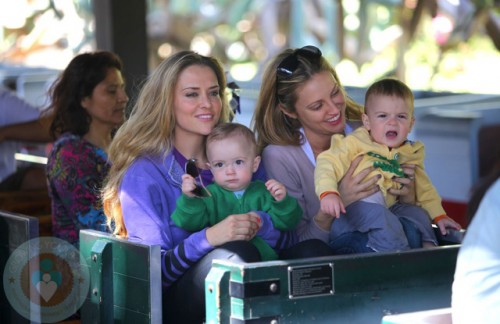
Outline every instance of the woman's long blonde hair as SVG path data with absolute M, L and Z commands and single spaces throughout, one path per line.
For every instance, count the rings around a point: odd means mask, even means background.
M 219 93 L 222 103 L 222 112 L 219 122 L 229 120 L 229 107 L 225 95 L 226 83 L 225 73 L 218 59 L 203 56 L 191 51 L 183 51 L 173 55 L 161 63 L 144 83 L 130 116 L 117 132 L 109 148 L 109 159 L 111 163 L 111 168 L 107 177 L 102 196 L 104 211 L 108 220 L 108 225 L 114 227 L 114 234 L 124 237 L 128 236 L 124 222 L 119 195 L 119 191 L 124 175 L 130 166 L 138 157 L 146 155 L 159 156 L 165 156 L 171 151 L 176 122 L 174 112 L 174 104 L 175 89 L 179 76 L 183 70 L 192 65 L 201 65 L 210 67 L 216 75 L 219 85 Z
M 296 90 L 314 75 L 321 72 L 326 71 L 330 72 L 342 90 L 346 98 L 346 115 L 347 119 L 356 120 L 360 120 L 363 109 L 362 105 L 357 103 L 347 96 L 333 66 L 322 56 L 317 59 L 311 59 L 297 54 L 298 65 L 292 75 L 284 80 L 277 81 L 277 69 L 280 63 L 288 56 L 294 53 L 295 49 L 286 49 L 269 62 L 262 77 L 262 81 L 259 96 L 257 101 L 256 108 L 252 121 L 253 129 L 257 136 L 259 153 L 269 144 L 284 145 L 295 145 L 297 146 L 301 144 L 300 123 L 297 119 L 290 118 L 283 113 L 280 108 L 280 104 L 287 111 L 291 113 L 296 113 L 295 105 L 297 101 L 297 97 Z

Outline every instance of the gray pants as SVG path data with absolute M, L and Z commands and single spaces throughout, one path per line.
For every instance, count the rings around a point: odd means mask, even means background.
M 437 246 L 437 241 L 431 223 L 430 218 L 425 210 L 417 206 L 398 203 L 389 208 L 379 204 L 362 201 L 357 201 L 346 208 L 347 215 L 343 215 L 332 224 L 331 233 L 331 237 L 334 238 L 346 233 L 357 231 L 368 234 L 368 241 L 367 246 L 376 251 L 382 252 L 387 251 L 401 251 L 410 249 L 407 238 L 404 231 L 399 218 L 404 218 L 412 223 L 417 228 L 421 235 L 423 241 L 431 242 Z

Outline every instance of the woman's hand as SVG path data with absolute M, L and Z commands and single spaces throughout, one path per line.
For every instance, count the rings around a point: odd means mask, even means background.
M 374 167 L 369 167 L 363 170 L 353 177 L 354 170 L 355 170 L 361 161 L 363 157 L 359 156 L 351 162 L 350 166 L 346 173 L 339 183 L 339 192 L 345 207 L 349 206 L 352 203 L 359 200 L 367 197 L 375 193 L 379 190 L 378 186 L 376 184 L 379 178 L 378 176 L 374 176 L 363 182 L 363 181 L 368 174 L 374 170 Z
M 395 178 L 393 181 L 400 183 L 401 185 L 400 189 L 391 188 L 388 190 L 391 195 L 399 196 L 399 202 L 409 204 L 416 204 L 415 179 L 415 165 L 411 164 L 404 164 L 400 166 L 402 166 L 403 170 L 407 177 L 403 178 Z
M 462 229 L 461 228 L 460 224 L 459 224 L 451 218 L 447 216 L 443 217 L 438 221 L 436 223 L 442 235 L 447 235 L 447 229 L 450 228 L 457 230 L 457 231 Z
M 261 226 L 261 220 L 259 215 L 254 212 L 248 212 L 250 213 L 229 215 L 225 219 L 213 226 L 207 229 L 206 236 L 209 243 L 213 246 L 218 246 L 231 241 L 243 240 L 247 241 L 255 237 Z

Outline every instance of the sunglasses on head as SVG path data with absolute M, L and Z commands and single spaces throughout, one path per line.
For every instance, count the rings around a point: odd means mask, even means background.
M 311 45 L 309 45 L 295 50 L 281 61 L 277 68 L 277 75 L 284 77 L 290 77 L 294 72 L 297 68 L 299 64 L 298 56 L 306 58 L 309 60 L 315 60 L 319 59 L 322 55 L 321 49 Z

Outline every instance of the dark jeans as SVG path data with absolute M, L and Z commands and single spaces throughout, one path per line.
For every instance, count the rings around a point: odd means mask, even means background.
M 212 261 L 215 259 L 229 260 L 237 262 L 256 262 L 261 261 L 260 254 L 256 247 L 251 243 L 247 241 L 234 241 L 225 244 L 213 250 L 195 264 L 181 277 L 171 286 L 165 292 L 162 297 L 163 307 L 163 323 L 203 323 L 205 319 L 205 279 L 211 269 Z
M 330 242 L 329 244 L 332 249 L 334 254 L 343 254 L 366 253 L 374 252 L 372 249 L 366 246 L 368 241 L 368 234 L 357 231 L 350 233 L 345 233 Z M 404 218 L 399 218 L 408 241 L 410 248 L 418 248 L 422 247 L 421 235 L 416 226 Z
M 421 234 L 418 230 L 416 226 L 408 220 L 404 218 L 399 218 L 399 219 L 403 227 L 403 229 L 407 238 L 410 248 L 421 248 L 422 246 L 422 239 Z
M 333 250 L 324 242 L 318 239 L 310 239 L 298 243 L 291 247 L 282 251 L 278 257 L 283 260 L 290 259 L 296 259 L 316 257 L 330 256 L 333 254 Z

